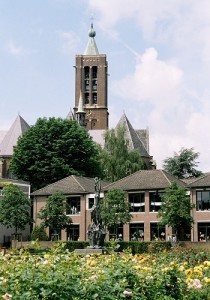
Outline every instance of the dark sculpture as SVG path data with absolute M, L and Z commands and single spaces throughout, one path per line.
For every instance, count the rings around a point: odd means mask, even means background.
M 95 202 L 92 208 L 91 213 L 91 223 L 88 228 L 88 231 L 87 231 L 90 244 L 89 248 L 101 248 L 104 246 L 105 234 L 106 236 L 105 226 L 104 226 L 101 218 L 100 203 L 100 197 L 101 183 L 99 178 L 95 178 Z

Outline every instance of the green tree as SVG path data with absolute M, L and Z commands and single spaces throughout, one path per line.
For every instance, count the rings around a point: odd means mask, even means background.
M 15 235 L 17 235 L 18 230 L 22 231 L 25 229 L 26 225 L 32 223 L 31 212 L 31 201 L 21 190 L 18 186 L 11 184 L 7 185 L 3 188 L 3 196 L 0 201 L 0 223 L 4 225 L 8 228 L 14 228 L 15 230 Z
M 180 153 L 174 153 L 174 155 L 175 156 L 166 158 L 163 162 L 163 167 L 165 171 L 178 178 L 181 179 L 200 176 L 203 172 L 196 170 L 195 166 L 196 167 L 198 166 L 198 162 L 196 162 L 196 160 L 199 156 L 199 152 L 194 152 L 194 148 L 186 149 L 188 148 L 183 148 L 178 152 Z
M 100 176 L 101 172 L 100 165 L 98 161 L 98 149 L 86 130 L 78 126 L 78 124 L 73 120 L 64 120 L 60 118 L 39 118 L 34 126 L 33 126 L 19 139 L 12 158 L 11 169 L 17 178 L 31 182 L 33 190 L 40 188 L 70 175 L 79 175 L 93 177 Z
M 186 195 L 186 190 L 183 188 L 178 186 L 176 182 L 174 181 L 171 186 L 166 189 L 164 194 L 162 198 L 162 204 L 160 209 L 158 212 L 158 217 L 161 218 L 161 224 L 171 226 L 174 230 L 176 234 L 178 240 L 183 240 L 184 236 L 184 229 L 191 228 L 194 221 L 191 215 L 191 211 L 194 206 L 191 202 L 190 197 Z
M 56 191 L 55 193 L 47 198 L 45 206 L 41 209 L 37 217 L 42 220 L 41 225 L 45 228 L 49 228 L 51 232 L 53 232 L 56 234 L 60 234 L 60 230 L 67 228 L 68 225 L 72 222 L 71 218 L 66 215 L 66 198 L 62 192 L 60 191 Z
M 126 141 L 125 134 L 125 129 L 119 126 L 117 130 L 112 129 L 106 131 L 105 136 L 105 144 L 104 148 L 100 152 L 100 160 L 102 168 L 104 173 L 104 177 L 108 180 L 113 182 L 133 173 L 143 168 L 143 163 L 139 151 L 135 150 L 129 150 L 128 146 L 128 142 Z
M 128 200 L 127 202 L 126 194 L 123 190 L 117 189 L 112 189 L 106 193 L 104 199 L 100 201 L 101 217 L 105 227 L 106 225 L 109 231 L 112 228 L 114 228 L 117 236 L 118 234 L 118 228 L 120 224 L 124 224 L 130 221 L 132 217 L 131 213 L 130 212 L 130 206 Z

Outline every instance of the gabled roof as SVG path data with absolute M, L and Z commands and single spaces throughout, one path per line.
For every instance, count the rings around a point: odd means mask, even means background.
M 207 173 L 199 177 L 193 179 L 193 181 L 191 181 L 188 185 L 188 187 L 192 188 L 197 187 L 210 187 L 210 173 Z
M 91 24 L 91 29 L 89 31 L 89 40 L 87 46 L 85 50 L 84 55 L 99 55 L 99 52 L 94 38 L 96 34 L 95 30 L 93 28 L 93 24 Z
M 140 170 L 133 174 L 132 174 L 105 187 L 104 190 L 109 190 L 114 188 L 121 189 L 126 191 L 145 190 L 151 190 L 164 189 L 170 186 L 173 181 L 177 182 L 178 186 L 185 188 L 186 186 L 183 182 L 177 179 L 163 170 Z
M 125 128 L 125 137 L 129 144 L 128 145 L 129 149 L 132 150 L 136 149 L 140 151 L 141 156 L 147 157 L 151 157 L 150 156 L 148 152 L 140 138 L 140 137 L 136 132 L 129 121 L 125 114 L 124 112 L 118 123 L 116 127 L 116 128 L 120 126 Z
M 18 138 L 24 134 L 30 127 L 24 119 L 19 115 L 18 115 L 16 119 L 4 137 L 0 145 L 0 155 L 10 156 L 13 154 L 13 150 L 14 146 L 16 146 Z
M 32 193 L 31 195 L 35 196 L 42 195 L 51 195 L 58 190 L 63 192 L 63 193 L 67 195 L 76 194 L 84 194 L 95 193 L 95 182 L 94 178 L 93 178 L 72 175 L 68 177 L 67 177 L 52 184 L 47 185 L 47 186 Z M 102 188 L 108 184 L 110 183 L 106 181 L 101 181 L 101 188 Z

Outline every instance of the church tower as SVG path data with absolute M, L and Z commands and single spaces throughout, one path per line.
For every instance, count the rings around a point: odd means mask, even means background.
M 105 53 L 100 55 L 94 38 L 96 36 L 96 32 L 93 28 L 93 24 L 91 24 L 91 28 L 89 31 L 89 40 L 85 51 L 83 55 L 76 55 L 75 72 L 75 102 L 74 113 L 76 114 L 78 110 L 79 106 L 80 99 L 83 98 L 83 105 L 85 113 L 86 122 L 86 126 L 87 130 L 102 130 L 108 129 L 108 118 L 109 114 L 108 112 L 107 89 L 107 78 L 108 66 Z

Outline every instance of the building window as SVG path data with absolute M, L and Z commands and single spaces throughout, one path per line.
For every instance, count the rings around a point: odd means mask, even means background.
M 198 240 L 202 242 L 209 241 L 210 241 L 210 222 L 205 222 L 207 223 L 198 223 Z
M 93 93 L 93 104 L 97 104 L 97 94 L 95 93 Z
M 161 207 L 161 203 L 162 201 L 161 197 L 163 196 L 163 192 L 153 191 L 155 192 L 149 192 L 149 198 L 150 208 L 150 212 L 158 212 Z
M 95 66 L 93 67 L 92 68 L 92 78 L 95 79 L 97 78 L 97 67 Z
M 130 212 L 145 212 L 145 194 L 144 192 L 140 192 L 138 193 L 131 193 L 127 196 L 129 196 L 130 209 Z
M 130 240 L 135 241 L 143 241 L 144 239 L 144 223 L 130 223 Z
M 165 233 L 165 226 L 162 226 L 158 223 L 151 223 L 150 226 L 150 239 L 153 240 L 160 240 L 165 241 L 166 238 Z
M 88 79 L 89 77 L 90 72 L 90 68 L 89 67 L 85 67 L 84 70 L 84 75 L 85 79 Z
M 80 226 L 77 224 L 70 224 L 67 228 L 67 240 L 70 240 L 75 241 L 79 240 L 80 232 Z
M 90 98 L 89 93 L 85 93 L 84 96 L 85 94 L 85 104 L 89 104 Z
M 94 198 L 88 198 L 88 209 L 91 209 L 93 207 L 94 203 Z
M 78 196 L 76 197 L 71 197 L 67 198 L 67 202 L 66 213 L 67 215 L 78 214 L 80 213 L 80 197 Z
M 97 91 L 97 80 L 93 80 L 92 83 L 92 89 L 93 91 Z
M 123 240 L 123 224 L 116 224 L 116 225 L 109 228 L 109 240 L 115 241 L 119 241 Z
M 89 80 L 85 80 L 85 91 L 89 91 Z
M 210 210 L 210 191 L 197 191 L 196 194 L 196 207 L 198 211 L 200 210 L 204 211 L 202 210 Z

